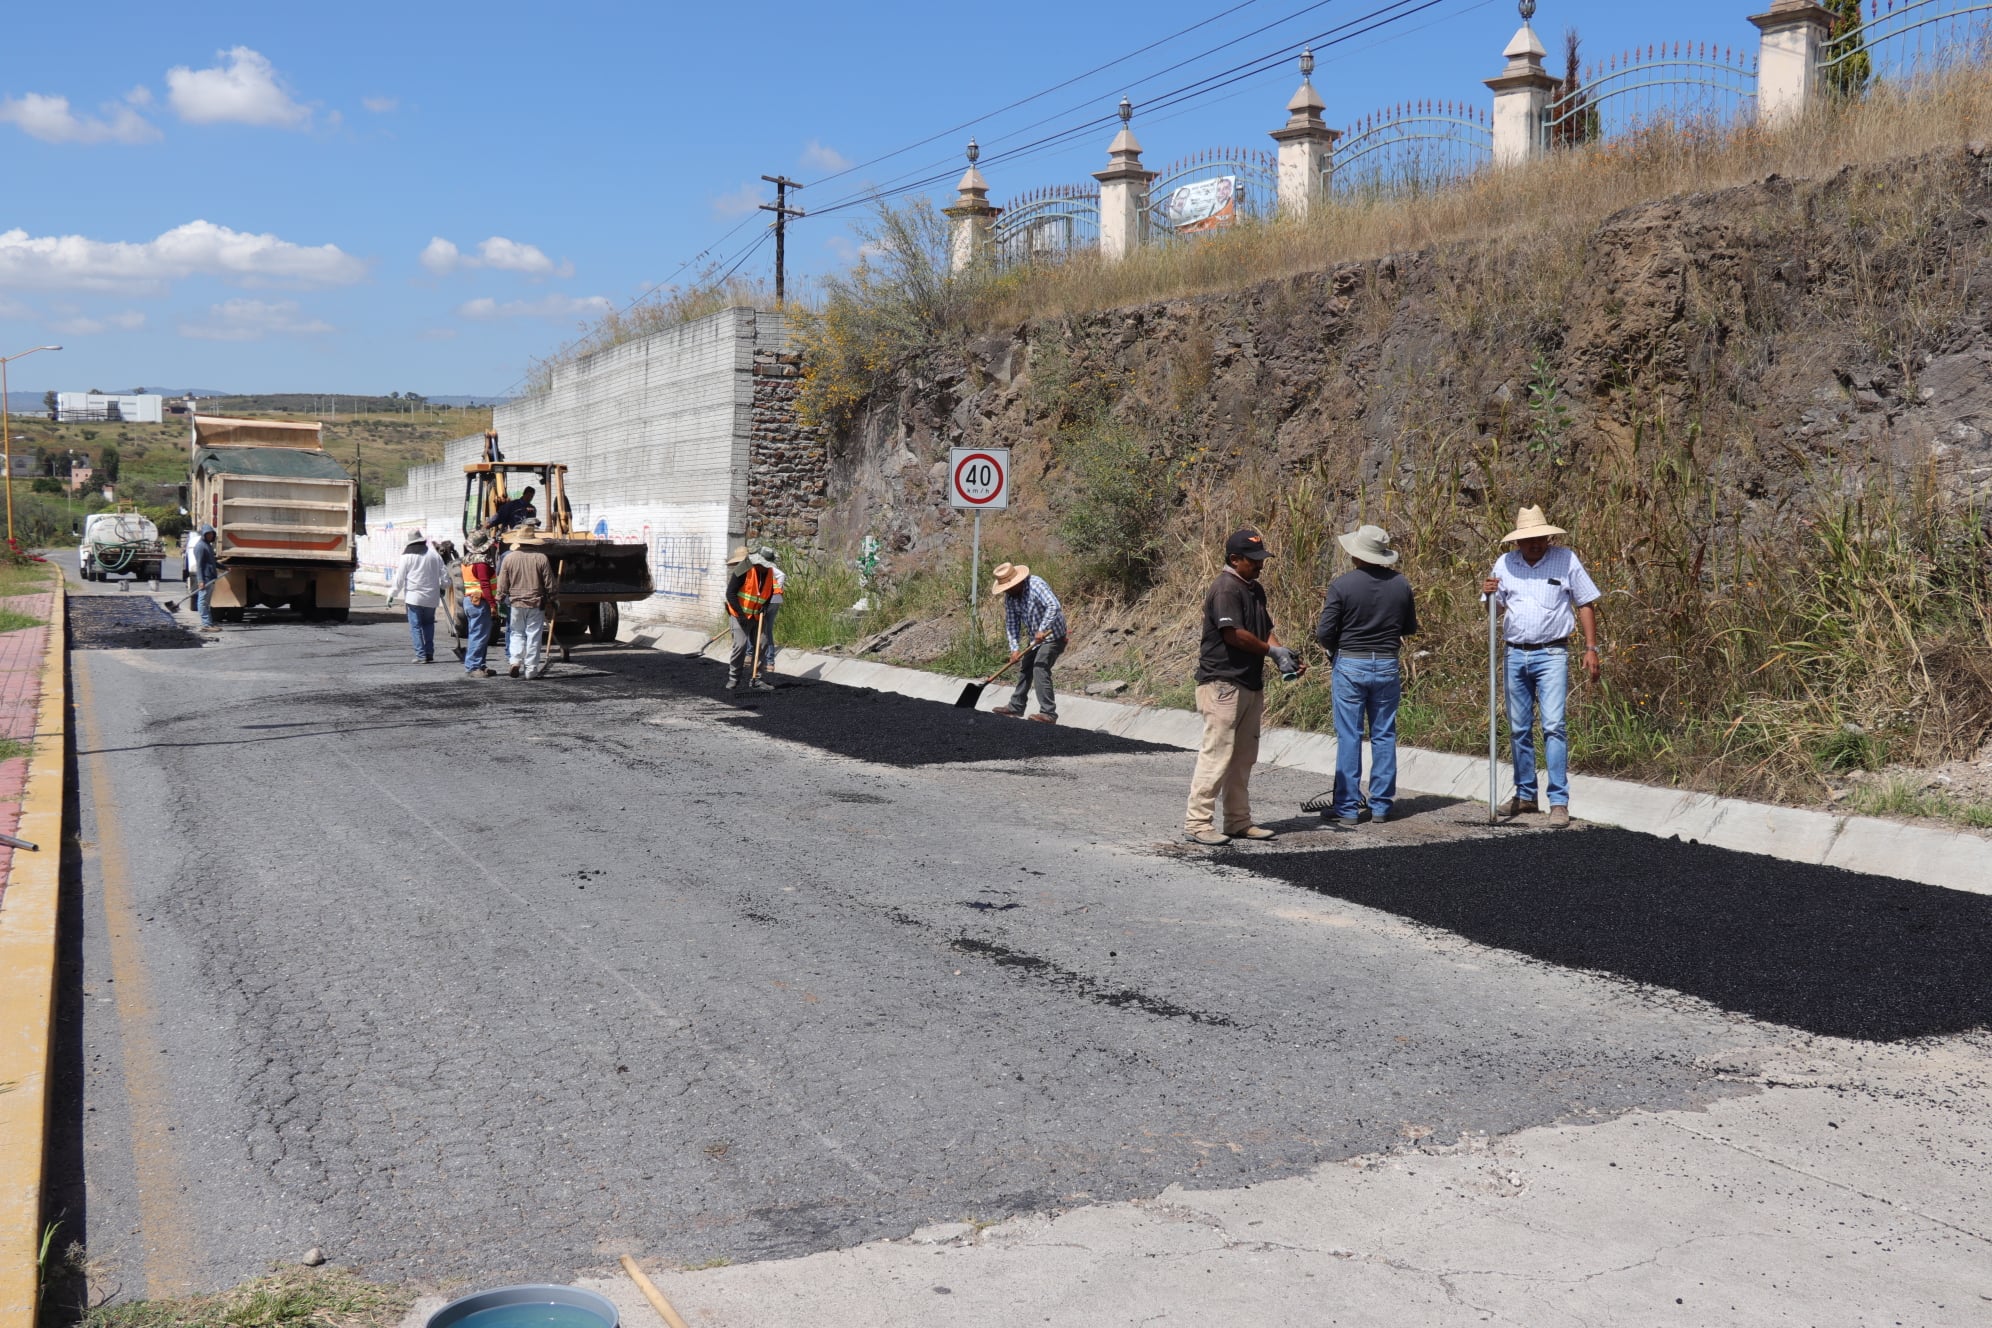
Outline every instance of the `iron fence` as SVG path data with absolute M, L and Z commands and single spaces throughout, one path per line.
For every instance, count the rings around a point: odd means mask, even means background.
M 1829 92 L 1858 96 L 1873 81 L 1903 81 L 1938 72 L 1950 65 L 1970 60 L 1984 61 L 1992 52 L 1992 0 L 1868 0 L 1867 13 L 1860 21 L 1840 23 L 1822 47 L 1819 59 L 1821 82 Z
M 1097 186 L 1070 185 L 1046 187 L 1026 194 L 1003 209 L 994 226 L 994 249 L 997 262 L 1004 266 L 1033 262 L 1056 262 L 1079 250 L 1096 248 L 1099 240 L 1100 200 Z
M 1332 157 L 1331 189 L 1336 195 L 1363 196 L 1418 194 L 1458 182 L 1485 167 L 1492 159 L 1492 129 L 1486 111 L 1452 102 L 1421 101 L 1406 103 L 1362 119 L 1345 131 Z
M 1616 138 L 1664 124 L 1685 127 L 1723 128 L 1754 118 L 1758 77 L 1755 59 L 1747 54 L 1706 44 L 1676 42 L 1636 49 L 1584 70 L 1576 88 L 1554 98 L 1541 126 L 1546 148 L 1572 147 Z
M 1166 167 L 1149 186 L 1148 226 L 1151 239 L 1187 236 L 1226 228 L 1248 217 L 1265 218 L 1275 214 L 1278 204 L 1278 163 L 1273 153 L 1243 149 L 1214 149 L 1189 156 Z

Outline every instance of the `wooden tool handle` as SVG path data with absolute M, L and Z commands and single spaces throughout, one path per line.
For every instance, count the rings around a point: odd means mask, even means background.
M 687 1324 L 644 1273 L 631 1256 L 623 1254 L 620 1261 L 625 1270 L 652 1306 L 670 1328 L 690 1328 Z

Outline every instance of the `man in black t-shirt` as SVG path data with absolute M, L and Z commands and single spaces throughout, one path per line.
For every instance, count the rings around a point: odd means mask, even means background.
M 1204 603 L 1202 644 L 1196 673 L 1198 708 L 1204 719 L 1204 735 L 1186 809 L 1185 834 L 1190 842 L 1215 848 L 1237 838 L 1259 841 L 1274 839 L 1275 833 L 1253 823 L 1249 802 L 1249 777 L 1257 758 L 1264 707 L 1264 663 L 1269 657 L 1284 676 L 1297 677 L 1306 672 L 1306 664 L 1276 640 L 1265 591 L 1259 580 L 1268 551 L 1260 532 L 1247 528 L 1231 534 L 1225 546 L 1226 566 L 1207 592 Z M 1222 799 L 1224 830 L 1218 830 L 1215 812 Z

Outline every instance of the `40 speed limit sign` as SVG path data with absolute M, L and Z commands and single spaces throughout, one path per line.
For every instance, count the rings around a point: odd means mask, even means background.
M 950 472 L 950 503 L 956 508 L 979 511 L 1007 509 L 1009 494 L 1008 482 L 1010 451 L 1006 448 L 954 448 L 951 453 Z

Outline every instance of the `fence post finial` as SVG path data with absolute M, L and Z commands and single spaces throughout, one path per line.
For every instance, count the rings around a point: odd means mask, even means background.
M 1757 110 L 1760 123 L 1770 127 L 1801 117 L 1817 95 L 1819 59 L 1832 26 L 1832 13 L 1814 0 L 1776 0 L 1766 12 L 1749 18 L 1760 31 Z
M 1306 216 L 1316 200 L 1326 192 L 1332 179 L 1334 145 L 1341 135 L 1321 118 L 1326 105 L 1310 79 L 1316 63 L 1311 48 L 1304 49 L 1299 62 L 1304 81 L 1286 106 L 1290 116 L 1285 126 L 1269 135 L 1278 143 L 1277 206 L 1280 212 L 1297 217 Z
M 977 167 L 980 153 L 979 144 L 972 137 L 964 151 L 969 165 L 958 185 L 958 202 L 943 211 L 950 220 L 950 264 L 952 272 L 960 273 L 987 260 L 992 253 L 995 220 L 1002 210 L 988 201 L 988 184 Z
M 1124 95 L 1117 108 L 1122 127 L 1110 146 L 1108 168 L 1093 175 L 1100 184 L 1100 253 L 1107 262 L 1119 262 L 1145 241 L 1149 186 L 1157 175 L 1143 167 L 1141 160 L 1142 147 L 1131 130 L 1132 102 Z
M 1522 26 L 1502 53 L 1508 62 L 1501 74 L 1485 83 L 1494 92 L 1492 157 L 1497 167 L 1518 164 L 1537 157 L 1546 150 L 1546 116 L 1559 81 L 1542 65 L 1547 52 L 1530 23 L 1536 8 L 1534 0 L 1521 0 Z

